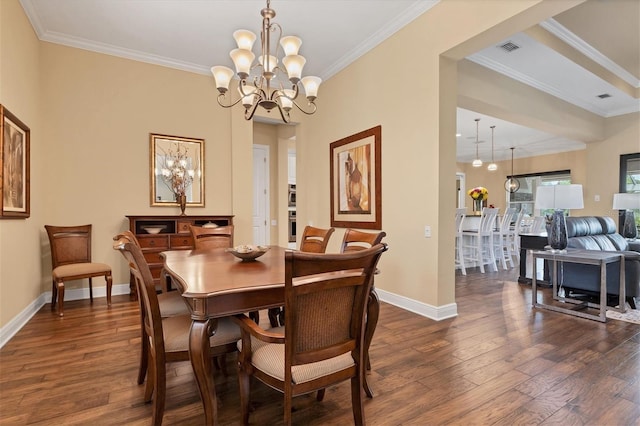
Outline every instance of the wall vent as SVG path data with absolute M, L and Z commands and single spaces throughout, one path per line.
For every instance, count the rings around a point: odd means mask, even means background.
M 520 46 L 519 46 L 514 43 L 510 41 L 499 46 L 499 47 L 508 52 L 511 52 L 520 48 Z
M 607 93 L 605 93 L 603 94 L 597 95 L 597 97 L 601 99 L 605 99 L 610 97 L 613 96 Z

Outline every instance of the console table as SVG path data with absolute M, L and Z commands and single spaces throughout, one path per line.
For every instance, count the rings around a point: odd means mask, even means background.
M 620 253 L 598 251 L 594 250 L 570 250 L 564 252 L 542 251 L 533 251 L 532 304 L 533 306 L 584 318 L 596 320 L 602 322 L 606 322 L 607 299 L 606 272 L 606 264 L 620 262 L 620 274 L 619 311 L 624 313 L 626 309 L 625 301 L 626 297 L 624 255 Z M 600 266 L 600 300 L 599 304 L 574 299 L 558 295 L 558 265 L 564 262 Z M 552 264 L 551 280 L 552 286 L 552 296 L 554 301 L 571 304 L 570 308 L 538 302 L 537 292 L 536 259 L 544 259 Z M 599 308 L 598 316 L 584 311 L 588 308 Z
M 527 277 L 527 269 L 526 271 L 527 257 L 528 253 L 532 250 L 543 250 L 548 243 L 548 240 L 546 232 L 541 233 L 519 233 L 520 241 L 520 258 L 518 283 L 531 284 L 532 279 Z M 549 272 L 545 261 L 544 274 L 543 272 L 544 280 L 542 283 L 549 284 Z
M 140 216 L 127 215 L 129 222 L 129 230 L 135 235 L 139 242 L 144 256 L 148 264 L 156 286 L 160 286 L 160 276 L 164 261 L 160 257 L 161 252 L 169 250 L 190 250 L 194 248 L 194 243 L 189 230 L 190 225 L 200 226 L 209 223 L 213 223 L 219 226 L 233 225 L 233 216 L 229 215 L 175 216 L 154 215 Z M 130 276 L 130 294 L 133 299 L 137 297 L 134 279 Z

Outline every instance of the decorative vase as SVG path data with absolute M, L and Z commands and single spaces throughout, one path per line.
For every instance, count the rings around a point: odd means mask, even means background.
M 482 212 L 483 204 L 483 200 L 479 199 L 474 199 L 473 202 L 473 211 L 476 212 Z
M 627 209 L 625 215 L 622 233 L 623 237 L 630 240 L 635 240 L 637 237 L 637 228 L 635 222 L 635 215 L 633 210 Z
M 549 245 L 553 250 L 560 251 L 565 250 L 568 244 L 566 222 L 563 210 L 558 209 L 553 212 L 551 221 L 547 227 Z
M 185 216 L 186 202 L 186 196 L 185 194 L 181 194 L 179 195 L 178 196 L 178 200 L 181 212 L 181 216 Z

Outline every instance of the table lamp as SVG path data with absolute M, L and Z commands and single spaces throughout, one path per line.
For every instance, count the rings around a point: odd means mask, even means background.
M 613 210 L 625 210 L 625 214 L 622 229 L 622 236 L 627 239 L 634 240 L 637 238 L 637 228 L 635 222 L 634 210 L 640 210 L 640 193 L 619 193 L 614 194 L 613 203 Z
M 566 224 L 564 213 L 564 209 L 580 209 L 584 207 L 583 198 L 582 185 L 576 184 L 568 185 L 550 185 L 538 186 L 536 190 L 535 208 L 540 210 L 549 209 L 554 209 L 550 224 L 547 229 L 548 235 L 548 241 L 552 251 L 556 251 L 561 252 L 565 250 L 568 244 L 568 240 Z

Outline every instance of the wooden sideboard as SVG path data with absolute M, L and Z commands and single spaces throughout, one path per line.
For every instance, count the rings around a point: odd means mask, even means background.
M 233 216 L 229 215 L 197 216 L 139 216 L 127 215 L 129 222 L 129 229 L 138 239 L 154 280 L 156 287 L 160 287 L 160 275 L 163 263 L 159 253 L 170 250 L 189 250 L 195 247 L 189 229 L 189 225 L 201 226 L 210 223 L 214 223 L 219 226 L 233 225 Z M 133 298 L 137 297 L 135 283 L 131 275 L 130 280 L 130 293 Z

